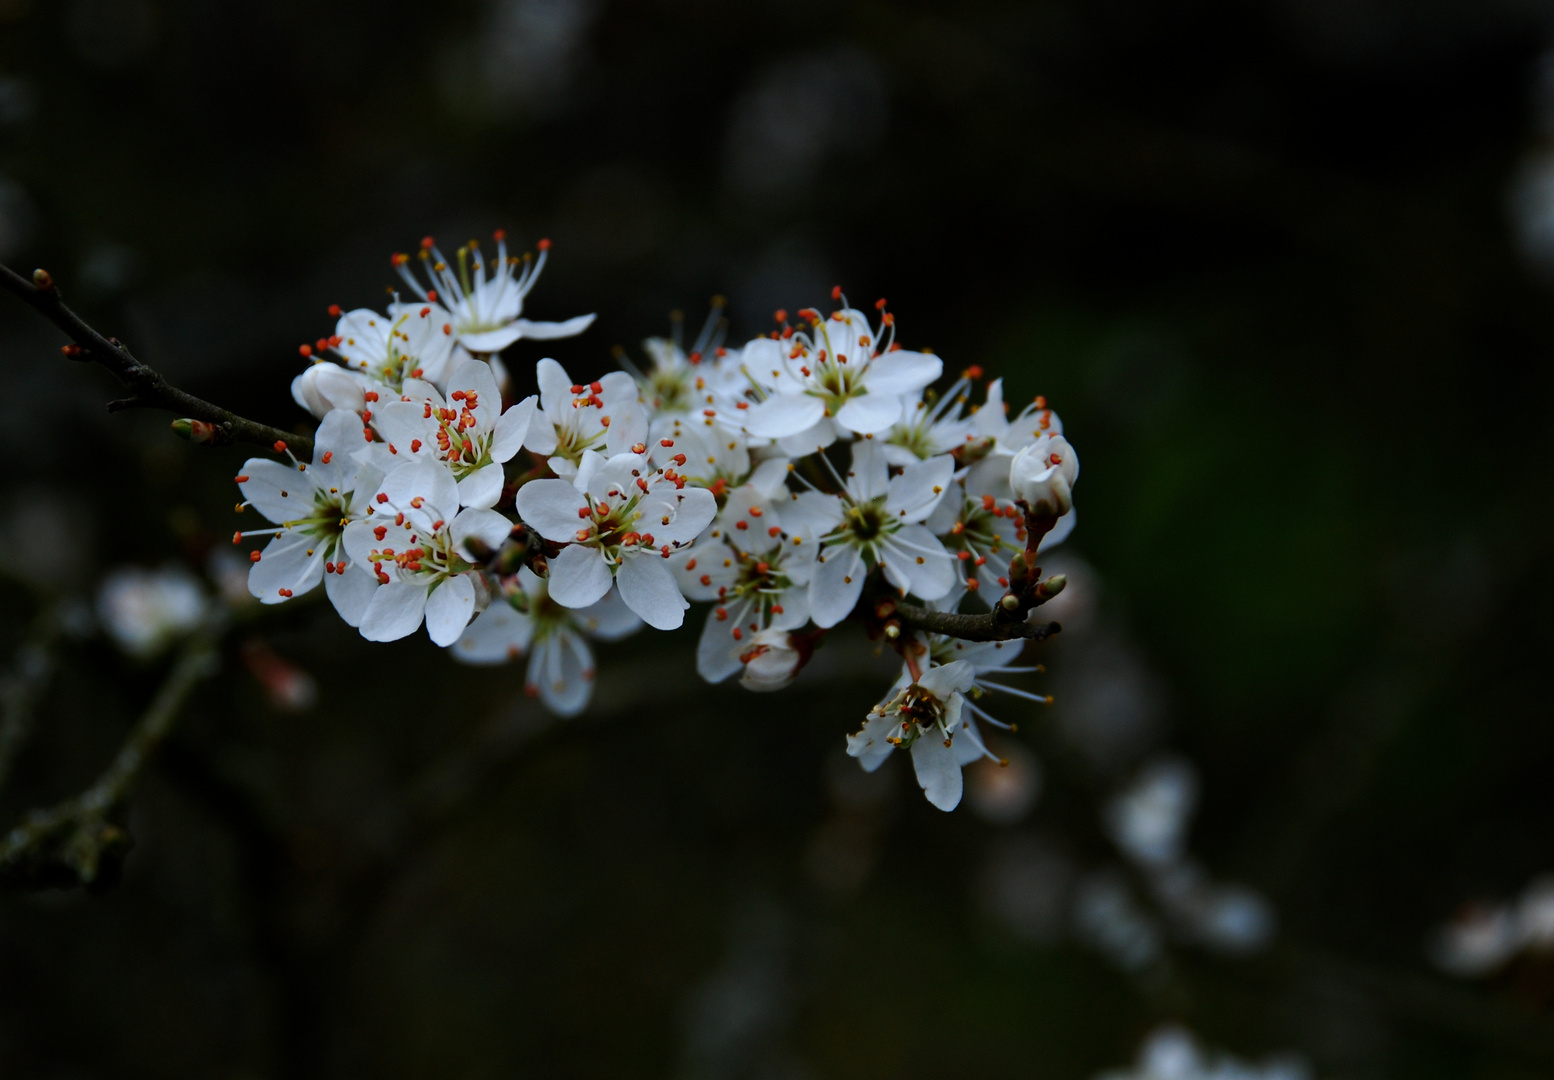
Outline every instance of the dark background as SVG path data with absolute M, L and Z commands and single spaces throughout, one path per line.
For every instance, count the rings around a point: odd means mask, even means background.
M 553 725 L 521 693 L 520 671 L 461 669 L 422 638 L 370 648 L 322 605 L 297 605 L 248 630 L 319 680 L 318 706 L 294 715 L 270 707 L 232 648 L 133 801 L 134 852 L 116 889 L 0 897 L 0 1072 L 7 1077 L 1084 1077 L 1125 1062 L 1154 1023 L 1177 1019 L 1240 1055 L 1299 1050 L 1324 1078 L 1554 1076 L 1554 973 L 1538 964 L 1484 984 L 1434 973 L 1423 942 L 1467 898 L 1509 896 L 1554 863 L 1550 491 L 1551 196 L 1540 202 L 1544 60 L 1554 8 L 1514 0 L 960 3 L 198 3 L 191 0 L 0 0 L 0 258 L 21 270 L 46 264 L 83 313 L 188 389 L 282 427 L 303 421 L 287 392 L 299 343 L 329 332 L 325 306 L 381 303 L 392 251 L 505 229 L 522 246 L 550 236 L 553 259 L 525 314 L 600 317 L 582 338 L 508 351 L 521 383 L 547 353 L 583 375 L 722 292 L 739 341 L 843 283 L 856 302 L 888 295 L 905 342 L 1005 376 L 1014 401 L 1045 392 L 1083 458 L 1065 635 L 1043 654 L 1054 709 L 1016 717 L 1047 778 L 1036 809 L 1012 826 L 927 807 L 900 760 L 864 784 L 840 747 L 890 675 L 858 640 L 832 642 L 797 688 L 771 699 L 694 681 L 692 625 L 604 650 L 595 708 Z M 13 648 L 42 593 L 85 593 L 109 566 L 190 557 L 230 531 L 239 451 L 190 448 L 166 434 L 166 416 L 103 414 L 111 380 L 60 360 L 53 331 L 17 304 L 0 304 L 4 642 Z M 1063 913 L 1073 880 L 1118 862 L 1097 826 L 1103 797 L 1156 747 L 1187 754 L 1203 775 L 1191 848 L 1214 875 L 1261 889 L 1281 918 L 1273 947 L 1245 960 L 1172 944 L 1162 962 L 1128 973 L 1076 937 Z M 89 783 L 155 687 L 162 666 L 125 660 L 100 638 L 71 645 L 1 809 L 12 817 Z M 51 538 L 29 524 L 45 511 L 71 528 Z

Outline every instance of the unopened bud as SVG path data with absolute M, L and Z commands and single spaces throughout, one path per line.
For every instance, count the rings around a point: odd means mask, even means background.
M 1009 571 L 1009 578 L 1012 584 L 1022 582 L 1029 574 L 1028 564 L 1023 552 L 1018 552 L 1011 559 Z
M 170 426 L 174 433 L 183 439 L 196 443 L 208 444 L 214 441 L 216 430 L 213 424 L 198 420 L 185 418 L 172 421 Z
M 1018 452 L 1011 461 L 1009 483 L 1016 499 L 1025 504 L 1029 513 L 1038 516 L 1060 517 L 1072 509 L 1072 488 L 1079 474 L 1079 463 L 1073 447 L 1061 436 L 1044 436 Z
M 1014 614 L 1018 612 L 1020 605 L 1020 601 L 1013 593 L 1003 595 L 999 601 L 999 606 L 1005 613 Z
M 809 659 L 813 646 L 788 631 L 769 628 L 758 633 L 751 639 L 751 647 L 740 658 L 744 668 L 740 681 L 745 688 L 757 692 L 775 692 L 788 686 Z
M 54 286 L 54 282 L 49 272 L 41 268 L 33 270 L 32 279 L 35 287 L 43 291 L 53 290 Z
M 472 536 L 465 539 L 464 548 L 473 556 L 476 561 L 483 563 L 490 561 L 495 553 L 491 546 L 478 537 Z
M 1052 599 L 1063 591 L 1067 583 L 1066 575 L 1059 574 L 1048 578 L 1041 582 L 1038 588 L 1038 596 L 1044 600 Z

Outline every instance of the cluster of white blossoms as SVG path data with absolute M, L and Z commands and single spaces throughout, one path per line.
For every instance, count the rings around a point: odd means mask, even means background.
M 547 324 L 520 317 L 547 255 L 511 257 L 499 232 L 493 259 L 472 241 L 447 259 L 428 237 L 416 258 L 393 257 L 407 289 L 385 311 L 333 309 L 335 332 L 300 350 L 312 363 L 293 381 L 293 398 L 320 421 L 309 463 L 276 444 L 284 460 L 250 459 L 237 477 L 244 503 L 275 525 L 235 535 L 273 537 L 251 555 L 250 592 L 265 604 L 283 603 L 322 584 L 341 617 L 371 641 L 395 641 L 419 630 L 466 662 L 492 664 L 527 657 L 527 689 L 564 716 L 585 708 L 595 668 L 590 641 L 612 641 L 647 626 L 677 629 L 693 601 L 708 606 L 695 660 L 702 678 L 773 692 L 793 681 L 826 630 L 853 616 L 884 632 L 903 659 L 903 673 L 848 746 L 872 770 L 897 748 L 908 751 L 930 802 L 949 810 L 961 799 L 961 766 L 989 753 L 978 724 L 1001 726 L 982 706 L 988 694 L 1048 700 L 995 681 L 1013 672 L 1021 641 L 973 643 L 884 626 L 894 600 L 945 612 L 990 609 L 1028 569 L 1025 558 L 1062 540 L 1072 526 L 1072 489 L 1080 466 L 1059 419 L 1041 397 L 1011 414 L 996 380 L 975 405 L 976 367 L 939 394 L 940 357 L 901 349 L 883 300 L 872 320 L 835 291 L 836 311 L 777 312 L 775 330 L 738 348 L 724 347 L 718 310 L 689 351 L 676 339 L 647 341 L 648 366 L 575 377 L 550 358 L 536 364 L 537 395 L 513 400 L 499 352 L 521 340 L 580 334 L 594 316 Z

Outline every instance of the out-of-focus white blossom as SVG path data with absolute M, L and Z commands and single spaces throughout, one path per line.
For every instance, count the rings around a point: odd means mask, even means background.
M 1310 1080 L 1312 1074 L 1308 1065 L 1298 1057 L 1287 1053 L 1273 1055 L 1258 1063 L 1247 1062 L 1226 1054 L 1206 1051 L 1186 1028 L 1167 1024 L 1154 1030 L 1144 1042 L 1132 1069 L 1110 1070 L 1099 1074 L 1096 1080 Z
M 1515 901 L 1498 903 L 1475 902 L 1463 906 L 1452 920 L 1435 931 L 1427 942 L 1427 952 L 1433 962 L 1445 972 L 1462 977 L 1481 977 L 1493 974 L 1523 953 L 1554 957 L 1554 875 L 1542 875 L 1532 881 Z
M 1198 784 L 1196 772 L 1187 760 L 1172 757 L 1156 760 L 1147 766 L 1128 787 L 1108 804 L 1105 815 L 1108 834 L 1128 857 L 1144 865 L 1161 865 L 1179 860 L 1185 851 L 1187 829 L 1197 800 Z
M 574 716 L 585 708 L 591 696 L 595 672 L 594 656 L 587 640 L 616 641 L 640 629 L 642 620 L 612 591 L 594 605 L 580 609 L 564 608 L 549 597 L 547 582 L 523 566 L 503 596 L 495 600 L 463 633 L 451 650 L 455 658 L 471 664 L 497 665 L 528 656 L 525 691 L 542 699 L 551 710 L 562 716 Z
M 198 579 L 182 566 L 170 563 L 154 571 L 128 565 L 111 571 L 99 587 L 96 607 L 100 624 L 119 647 L 133 656 L 147 658 L 156 655 L 174 641 L 197 628 L 207 616 L 209 601 Z

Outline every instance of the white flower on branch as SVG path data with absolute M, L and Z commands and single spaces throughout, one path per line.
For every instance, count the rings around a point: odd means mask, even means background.
M 539 389 L 539 405 L 544 417 L 533 420 L 523 446 L 534 454 L 548 457 L 549 468 L 560 477 L 574 477 L 585 454 L 598 451 L 609 457 L 628 452 L 645 453 L 648 434 L 647 416 L 639 401 L 636 382 L 624 372 L 613 372 L 592 383 L 575 384 L 562 366 L 552 359 L 542 359 L 535 368 Z
M 368 505 L 369 517 L 354 520 L 345 528 L 344 543 L 351 560 L 374 568 L 377 583 L 359 625 L 367 640 L 390 641 L 410 635 L 425 621 L 430 638 L 441 647 L 457 641 L 477 608 L 489 598 L 472 543 L 494 550 L 508 537 L 513 523 L 493 510 L 471 507 L 460 510 L 457 483 L 451 471 L 440 462 L 424 461 L 402 464 L 384 480 Z
M 626 453 L 607 458 L 594 451 L 585 452 L 573 479 L 535 479 L 519 489 L 516 506 L 521 519 L 548 540 L 567 544 L 549 563 L 550 597 L 567 608 L 586 608 L 602 599 L 615 581 L 626 604 L 653 627 L 673 630 L 682 624 L 687 604 L 666 561 L 674 551 L 692 544 L 717 513 L 716 499 L 709 490 L 690 486 L 672 468 L 654 470 L 643 453 Z
M 373 591 L 373 576 L 365 563 L 349 557 L 342 540 L 349 522 L 367 515 L 366 496 L 379 484 L 383 474 L 373 466 L 355 461 L 350 455 L 361 443 L 361 421 L 355 413 L 340 408 L 327 413 L 315 434 L 313 463 L 304 466 L 288 453 L 291 465 L 256 457 L 245 462 L 237 480 L 246 501 L 240 506 L 252 508 L 277 526 L 269 529 L 245 530 L 234 535 L 234 544 L 249 536 L 274 534 L 264 550 L 253 552 L 248 581 L 249 592 L 264 604 L 276 604 L 307 592 L 323 581 L 330 600 L 348 625 L 358 626 Z
M 397 396 L 407 380 L 414 379 L 441 385 L 455 348 L 449 325 L 432 304 L 411 305 L 394 303 L 386 315 L 369 309 L 357 309 L 340 315 L 334 335 L 300 347 L 301 354 L 315 358 L 315 370 L 333 356 L 343 368 L 358 376 L 357 381 L 366 390 L 387 389 Z M 292 383 L 293 398 L 316 415 L 321 406 L 362 409 L 350 385 L 326 369 L 315 374 L 303 373 Z
M 500 665 L 528 655 L 525 690 L 532 696 L 539 696 L 551 710 L 564 717 L 582 712 L 591 697 L 595 666 L 589 640 L 616 641 L 638 630 L 643 622 L 613 590 L 597 603 L 581 609 L 564 608 L 549 597 L 547 582 L 525 567 L 519 569 L 503 598 L 496 599 L 464 632 L 452 649 L 454 657 L 469 664 Z
M 808 453 L 833 443 L 839 431 L 867 435 L 887 431 L 903 417 L 903 395 L 915 395 L 939 377 L 944 366 L 936 355 L 896 350 L 880 338 L 889 336 L 890 316 L 883 316 L 879 332 L 871 328 L 863 312 L 843 308 L 825 319 L 810 308 L 798 313 L 809 320 L 811 331 L 795 333 L 789 338 L 758 338 L 744 347 L 744 369 L 771 392 L 763 402 L 748 410 L 745 429 L 757 437 L 785 440 L 783 447 L 788 453 Z
M 910 750 L 917 778 L 929 802 L 943 811 L 953 810 L 962 797 L 961 754 L 956 751 L 955 740 L 961 729 L 965 693 L 975 683 L 975 669 L 969 661 L 961 660 L 927 670 L 872 710 L 861 731 L 848 737 L 848 754 L 859 759 L 865 770 L 874 771 L 895 748 Z M 982 752 L 979 747 L 972 760 Z
M 1025 503 L 1031 512 L 1058 518 L 1072 510 L 1072 488 L 1079 474 L 1078 458 L 1071 445 L 1061 436 L 1043 436 L 1019 451 L 1010 462 L 1010 487 L 1016 499 Z
M 575 336 L 588 328 L 596 317 L 591 314 L 559 322 L 539 322 L 521 318 L 524 299 L 533 288 L 547 260 L 550 241 L 539 241 L 539 258 L 509 256 L 503 230 L 495 233 L 497 256 L 488 264 L 475 240 L 458 248 L 451 265 L 429 237 L 423 239 L 418 257 L 429 284 L 424 285 L 411 273 L 409 256 L 398 254 L 392 260 L 412 293 L 434 307 L 436 322 L 448 326 L 448 333 L 470 352 L 484 354 L 496 353 L 520 339 L 547 340 Z
M 384 441 L 371 444 L 357 455 L 369 454 L 385 472 L 394 467 L 390 462 L 433 460 L 447 465 L 457 481 L 460 501 L 465 506 L 488 508 L 498 503 L 504 484 L 504 464 L 517 454 L 529 430 L 538 399 L 532 395 L 504 411 L 496 377 L 486 362 L 467 356 L 455 360 L 447 380 L 449 391 L 446 401 L 433 385 L 415 380 L 405 383 L 400 401 L 390 401 L 374 412 L 373 422 Z
M 731 492 L 715 527 L 688 551 L 670 558 L 683 594 L 691 600 L 712 602 L 697 649 L 697 672 L 708 682 L 717 683 L 742 670 L 754 639 L 767 630 L 786 631 L 801 628 L 810 618 L 808 587 L 814 570 L 817 547 L 814 533 L 801 521 L 785 521 L 782 510 L 793 503 L 784 483 L 788 467 L 787 459 L 771 459 L 758 467 L 750 482 Z
M 822 544 L 818 567 L 810 583 L 810 611 L 816 626 L 832 627 L 848 616 L 858 601 L 867 572 L 874 566 L 882 566 L 886 579 L 904 595 L 909 593 L 929 601 L 945 596 L 957 581 L 951 556 L 923 522 L 931 514 L 951 483 L 955 461 L 948 455 L 913 463 L 892 479 L 882 445 L 866 439 L 852 445 L 853 462 L 844 480 L 839 477 L 840 497 L 810 492 L 799 496 L 790 512 L 804 517 Z

